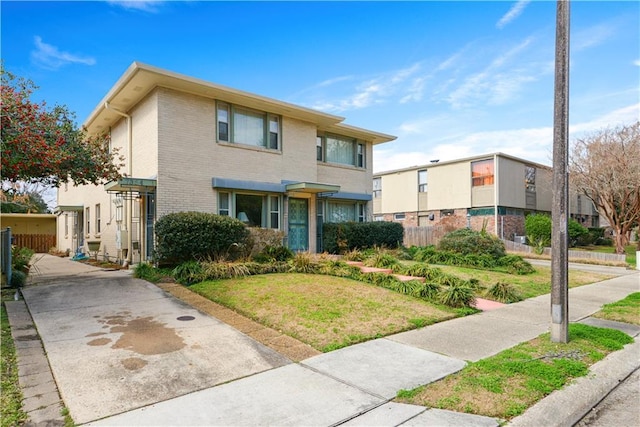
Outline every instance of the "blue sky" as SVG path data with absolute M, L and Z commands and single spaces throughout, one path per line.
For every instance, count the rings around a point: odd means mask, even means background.
M 398 136 L 398 140 L 374 148 L 374 170 L 378 172 L 428 163 L 432 159 L 446 160 L 498 151 L 551 165 L 556 1 L 292 2 L 169 2 L 125 1 L 19 2 L 1 1 L 2 58 L 5 68 L 40 85 L 35 98 L 69 106 L 81 124 L 133 60 L 236 88 L 346 117 L 345 123 Z M 571 8 L 570 130 L 572 139 L 607 126 L 635 122 L 640 116 L 640 3 L 633 1 L 572 1 Z

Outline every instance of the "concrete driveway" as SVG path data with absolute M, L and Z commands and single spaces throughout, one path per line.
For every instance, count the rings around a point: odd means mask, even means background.
M 40 275 L 49 279 L 23 289 L 23 294 L 42 340 L 56 381 L 63 399 L 75 423 L 81 424 L 169 399 L 291 363 L 288 359 L 225 324 L 190 307 L 147 282 L 133 278 L 125 272 L 105 272 L 83 266 L 54 278 L 45 271 Z M 46 265 L 49 269 L 55 260 L 47 259 Z M 67 268 L 73 263 L 62 259 Z M 35 274 L 34 283 L 39 281 Z

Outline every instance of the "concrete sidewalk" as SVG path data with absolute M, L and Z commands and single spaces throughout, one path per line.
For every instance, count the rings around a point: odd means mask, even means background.
M 76 423 L 100 426 L 165 425 L 370 425 L 404 425 L 497 426 L 501 420 L 390 402 L 400 389 L 408 389 L 437 380 L 461 369 L 470 361 L 482 359 L 547 331 L 549 322 L 549 295 L 542 296 L 498 309 L 359 344 L 294 363 L 224 324 L 174 299 L 154 286 L 119 272 L 105 272 L 74 266 L 72 261 L 46 256 L 39 261 L 41 273 L 23 293 L 42 339 L 60 392 Z M 640 290 L 640 273 L 635 273 L 570 290 L 570 317 L 572 321 L 592 321 L 588 316 L 605 304 Z M 606 379 L 597 373 L 588 388 L 598 390 L 589 397 L 562 399 L 563 411 L 574 417 L 625 372 L 640 367 L 638 345 L 631 345 L 598 363 L 606 365 L 600 372 L 609 372 L 609 358 L 621 369 Z M 519 419 L 520 425 L 549 425 L 548 419 L 539 417 L 546 412 L 532 408 Z M 570 418 L 559 416 L 550 425 L 562 425 Z M 563 390 L 552 394 L 542 402 L 565 395 Z M 638 334 L 640 328 L 630 328 L 627 332 Z M 195 318 L 186 322 L 177 319 L 186 316 Z M 170 343 L 166 352 L 158 351 Z

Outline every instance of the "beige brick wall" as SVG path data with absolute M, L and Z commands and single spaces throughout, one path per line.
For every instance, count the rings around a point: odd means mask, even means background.
M 104 185 L 90 185 L 75 187 L 70 184 L 61 187 L 58 191 L 57 205 L 83 205 L 83 229 L 86 230 L 86 208 L 89 207 L 90 215 L 90 233 L 84 233 L 84 240 L 100 240 L 101 244 L 99 255 L 100 260 L 106 255 L 113 259 L 117 258 L 116 241 L 116 209 L 113 201 L 115 197 L 104 190 Z M 151 94 L 140 103 L 129 113 L 132 117 L 133 151 L 134 156 L 133 169 L 133 176 L 137 178 L 148 178 L 157 174 L 157 133 L 154 129 L 157 125 L 157 98 L 156 94 Z M 126 118 L 122 118 L 110 129 L 111 141 L 111 148 L 119 148 L 119 153 L 125 157 L 125 166 L 121 169 L 122 173 L 128 173 L 128 127 Z M 62 250 L 70 249 L 74 253 L 76 242 L 72 241 L 73 226 L 72 215 L 69 211 L 67 218 L 69 233 L 65 234 L 65 214 L 60 215 L 57 222 L 58 248 Z M 101 232 L 96 233 L 96 204 L 100 204 Z M 122 216 L 126 218 L 125 210 Z

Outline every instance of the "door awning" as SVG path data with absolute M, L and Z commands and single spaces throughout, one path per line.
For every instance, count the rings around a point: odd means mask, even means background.
M 59 205 L 53 210 L 54 214 L 58 215 L 64 212 L 83 212 L 85 206 L 81 205 Z
M 157 184 L 157 179 L 123 177 L 116 181 L 112 181 L 106 184 L 105 185 L 105 191 L 112 193 L 124 193 L 133 192 L 142 193 L 155 191 Z
M 338 185 L 325 184 L 308 182 L 296 182 L 292 183 L 286 184 L 285 189 L 287 192 L 291 192 L 314 193 L 314 194 L 321 193 L 336 193 L 340 191 L 340 186 Z

